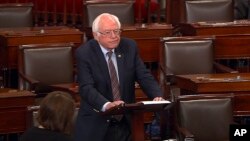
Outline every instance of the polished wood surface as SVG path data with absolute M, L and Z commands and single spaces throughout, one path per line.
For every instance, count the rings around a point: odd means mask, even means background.
M 233 112 L 235 117 L 241 117 L 250 116 L 250 101 L 249 103 L 250 97 L 250 73 L 227 73 L 225 74 L 206 74 L 184 75 L 180 75 L 176 76 L 177 84 L 177 86 L 181 89 L 181 93 L 182 95 L 189 94 L 207 94 L 209 93 L 218 95 L 219 94 L 233 94 L 234 96 Z
M 248 94 L 236 94 L 234 98 L 234 115 L 238 117 L 246 116 L 249 117 L 250 115 L 250 93 L 246 93 Z
M 215 56 L 213 56 L 217 59 L 243 59 L 250 58 L 250 34 L 230 34 L 228 35 L 217 35 L 215 36 L 214 47 L 215 51 L 214 49 Z M 250 27 L 248 27 L 249 33 L 250 33 Z
M 208 23 L 204 22 L 198 23 L 193 24 L 194 28 L 195 28 L 197 36 L 198 35 L 217 35 L 234 34 L 243 34 L 250 33 L 250 22 L 248 21 L 242 20 L 240 21 L 229 22 L 221 23 Z
M 17 133 L 22 132 L 26 130 L 26 122 L 27 106 L 34 105 L 35 101 L 35 94 L 32 93 L 28 91 L 21 91 L 10 89 L 1 89 L 0 96 L 0 133 L 2 134 Z
M 219 73 L 215 74 L 200 74 L 182 75 L 178 75 L 175 77 L 176 81 L 176 85 L 181 89 L 183 93 L 181 94 L 195 94 L 200 93 L 198 94 L 205 93 L 225 93 L 229 92 L 230 93 L 249 93 L 250 91 L 250 73 Z

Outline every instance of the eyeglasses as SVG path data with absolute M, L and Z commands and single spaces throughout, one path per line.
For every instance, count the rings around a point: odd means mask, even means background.
M 115 36 L 117 36 L 121 34 L 121 30 L 119 29 L 115 29 L 117 30 L 108 30 L 103 32 L 99 32 L 98 30 L 98 34 L 99 33 L 106 37 L 111 37 L 112 36 L 112 32 Z

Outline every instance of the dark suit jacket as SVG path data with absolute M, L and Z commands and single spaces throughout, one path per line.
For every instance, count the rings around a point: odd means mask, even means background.
M 112 95 L 111 82 L 108 69 L 107 63 L 99 45 L 97 41 L 93 39 L 89 41 L 80 47 L 76 51 L 76 56 L 78 73 L 79 89 L 81 100 L 80 108 L 76 124 L 76 136 L 75 134 L 76 141 L 101 141 L 105 134 L 109 123 L 106 121 L 110 118 L 102 116 L 98 113 L 102 108 L 105 103 L 109 101 L 113 101 Z M 154 78 L 151 74 L 149 70 L 145 68 L 143 61 L 139 57 L 135 41 L 125 38 L 121 38 L 120 44 L 115 50 L 117 61 L 118 70 L 121 95 L 122 100 L 126 103 L 135 103 L 135 81 L 137 81 L 148 96 L 151 99 L 158 96 L 163 96 L 158 85 Z

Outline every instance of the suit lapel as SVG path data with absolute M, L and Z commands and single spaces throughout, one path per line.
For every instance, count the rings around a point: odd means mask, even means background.
M 119 76 L 120 90 L 122 98 L 125 96 L 123 96 L 124 86 L 124 70 L 125 52 L 123 50 L 123 45 L 120 43 L 118 47 L 115 50 L 115 51 L 117 62 Z M 96 41 L 95 44 L 93 47 L 97 57 L 97 61 L 99 68 L 103 74 L 103 76 L 107 83 L 106 83 L 109 88 L 111 88 L 109 72 L 108 68 L 107 63 L 99 45 Z M 111 98 L 112 100 L 113 95 L 112 97 L 112 90 L 110 90 L 110 93 L 111 95 L 109 95 Z
M 124 81 L 124 67 L 125 55 L 122 48 L 123 48 L 122 45 L 119 45 L 118 48 L 115 49 L 116 57 L 117 61 L 118 71 L 119 75 L 117 76 L 119 76 L 120 90 L 122 99 L 124 96 L 123 97 L 124 86 L 123 88 L 124 84 L 123 85 Z
M 96 45 L 93 46 L 94 50 L 94 51 L 96 54 L 97 59 L 96 63 L 98 64 L 99 69 L 100 69 L 102 74 L 104 75 L 101 75 L 105 78 L 103 79 L 106 80 L 106 85 L 107 83 L 108 87 L 111 87 L 110 83 L 110 79 L 109 72 L 106 60 L 105 61 L 105 56 L 103 54 L 103 52 L 102 52 L 100 47 L 98 43 L 96 41 Z M 112 98 L 112 95 L 111 96 Z

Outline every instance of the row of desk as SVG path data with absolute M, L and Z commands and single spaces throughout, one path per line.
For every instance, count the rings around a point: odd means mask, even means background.
M 249 85 L 250 85 L 250 73 L 237 73 L 233 74 L 229 73 L 224 74 L 206 74 L 184 75 L 177 75 L 176 78 L 177 86 L 181 88 L 182 92 L 186 92 L 182 94 L 205 93 L 203 94 L 212 93 L 216 93 L 221 94 L 230 92 L 231 93 L 233 92 L 237 98 L 235 102 L 236 102 L 234 111 L 238 114 L 245 115 L 250 115 L 249 110 L 249 101 L 250 96 L 245 95 L 240 97 L 236 96 L 245 93 L 249 95 L 250 89 Z M 27 111 L 27 106 L 34 105 L 35 97 L 33 93 L 26 91 L 20 91 L 4 89 L 7 91 L 0 91 L 0 118 L 1 120 L 0 133 L 4 134 L 22 132 L 27 128 L 27 123 L 26 119 Z M 55 85 L 55 87 L 63 89 L 68 89 L 68 91 L 72 91 L 76 94 L 78 93 L 77 84 L 66 84 L 62 85 Z M 141 134 L 139 138 L 144 138 Z
M 18 46 L 24 44 L 31 44 L 65 42 L 73 42 L 78 46 L 84 42 L 84 33 L 77 29 L 66 27 L 45 27 L 41 28 L 25 28 L 13 30 L 14 29 L 0 29 L 0 65 L 1 69 L 8 70 L 17 69 L 17 64 L 18 60 L 17 55 Z M 218 92 L 216 93 L 231 92 L 241 93 L 243 92 L 248 93 L 250 90 L 250 74 L 206 74 L 202 75 L 191 75 L 177 76 L 177 85 L 186 93 L 211 93 Z M 174 28 L 170 25 L 166 25 L 154 24 L 155 25 L 137 26 L 131 26 L 123 27 L 122 36 L 132 38 L 137 42 L 142 59 L 146 62 L 159 62 L 159 48 L 161 44 L 160 37 L 171 36 Z M 20 95 L 13 93 L 7 96 L 6 93 L 0 94 L 0 110 L 2 124 L 1 123 L 0 133 L 19 132 L 25 130 L 25 108 L 30 105 L 34 105 L 34 95 L 26 91 L 21 100 Z M 250 34 L 249 24 L 229 24 L 227 25 L 194 25 L 197 35 L 212 35 L 235 34 L 235 33 L 242 34 Z M 77 95 L 78 90 L 75 84 L 67 84 L 65 85 L 57 85 L 55 87 L 72 91 Z M 17 105 L 8 110 L 8 105 Z M 75 99 L 79 100 L 78 94 Z M 250 41 L 247 36 L 245 39 Z M 223 48 L 221 52 L 227 49 Z M 17 79 L 12 81 L 18 82 Z M 245 40 L 240 40 L 243 41 L 248 44 Z M 12 122 L 16 120 L 19 122 Z M 245 48 L 241 51 L 244 52 Z M 7 98 L 10 96 L 12 99 Z M 8 76 L 12 78 L 12 75 Z M 11 84 L 10 81 L 8 87 Z M 138 93 L 141 93 L 140 89 Z M 17 120 L 17 116 L 20 118 Z M 9 81 L 11 78 L 8 78 Z M 229 57 L 227 56 L 223 58 Z
M 73 42 L 78 46 L 84 42 L 84 34 L 89 38 L 93 37 L 91 32 L 84 33 L 78 29 L 67 27 L 35 27 L 33 28 L 2 29 L 0 29 L 0 66 L 1 70 L 5 70 L 5 87 L 17 87 L 16 75 L 17 63 L 18 62 L 17 55 L 18 45 L 29 44 L 49 43 L 68 42 Z M 227 35 L 236 34 L 245 34 L 244 39 L 240 35 L 237 40 L 236 38 L 231 36 L 225 37 L 226 36 L 219 38 L 222 40 L 217 40 L 215 44 L 215 58 L 225 58 L 232 57 L 231 54 L 235 53 L 235 46 L 239 46 L 241 50 L 236 50 L 238 52 L 238 56 L 244 55 L 249 57 L 250 53 L 246 55 L 246 50 L 250 50 L 248 45 L 250 42 L 250 25 L 248 22 L 244 23 L 236 23 L 218 24 L 194 24 L 193 27 L 195 30 L 197 35 L 201 36 L 208 35 L 218 35 L 216 36 L 227 34 Z M 122 27 L 122 36 L 132 38 L 137 42 L 139 50 L 140 55 L 145 62 L 159 62 L 159 56 L 160 52 L 159 48 L 161 45 L 160 38 L 162 37 L 171 36 L 176 29 L 171 25 L 161 24 L 142 25 L 128 26 Z M 229 43 L 226 41 L 233 39 L 235 41 Z M 242 41 L 237 41 L 240 39 Z

